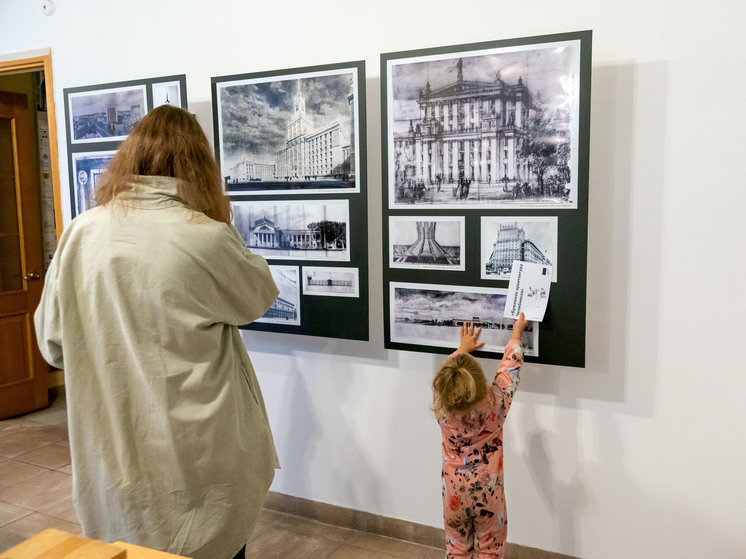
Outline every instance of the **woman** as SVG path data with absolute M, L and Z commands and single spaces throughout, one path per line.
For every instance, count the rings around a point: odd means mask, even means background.
M 120 540 L 193 558 L 218 559 L 234 557 L 250 536 L 278 463 L 261 391 L 237 327 L 262 316 L 279 294 L 264 258 L 251 253 L 230 223 L 230 208 L 209 143 L 193 114 L 166 104 L 149 112 L 121 145 L 96 193 L 97 207 L 78 216 L 65 230 L 46 277 L 42 299 L 35 315 L 38 344 L 48 362 L 65 370 L 73 476 L 73 502 L 85 536 L 108 541 Z

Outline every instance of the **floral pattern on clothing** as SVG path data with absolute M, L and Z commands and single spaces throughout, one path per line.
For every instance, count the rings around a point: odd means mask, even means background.
M 476 541 L 480 554 L 500 558 L 504 557 L 504 547 L 507 535 L 507 517 L 503 481 L 503 425 L 519 383 L 523 356 L 522 345 L 511 340 L 506 346 L 504 355 L 493 382 L 482 401 L 466 412 L 450 414 L 440 413 L 438 417 L 443 439 L 443 462 L 442 467 L 444 520 L 446 535 L 447 558 L 471 557 Z

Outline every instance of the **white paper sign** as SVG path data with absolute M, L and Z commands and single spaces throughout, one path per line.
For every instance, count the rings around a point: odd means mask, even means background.
M 543 320 L 549 297 L 552 275 L 552 266 L 518 261 L 513 261 L 504 314 L 505 317 L 516 319 L 523 312 L 527 320 L 536 321 Z

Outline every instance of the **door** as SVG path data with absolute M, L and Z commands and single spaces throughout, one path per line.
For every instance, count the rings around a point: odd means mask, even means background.
M 48 367 L 41 356 L 35 341 L 33 314 L 40 300 L 43 280 L 39 177 L 37 165 L 37 147 L 34 143 L 35 124 L 33 110 L 26 95 L 0 91 L 0 419 L 32 411 L 48 405 L 47 384 Z

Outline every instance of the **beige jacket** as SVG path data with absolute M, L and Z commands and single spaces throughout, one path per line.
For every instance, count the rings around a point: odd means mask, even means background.
M 41 302 L 35 315 L 38 344 L 48 362 L 65 370 L 75 509 L 86 536 L 108 541 L 121 540 L 181 555 L 203 559 L 229 559 L 244 545 L 254 526 L 278 462 L 262 394 L 237 326 L 261 317 L 279 294 L 265 259 L 250 252 L 234 228 L 187 209 L 177 196 L 176 180 L 163 177 L 140 177 L 134 190 L 119 196 L 114 203 L 82 213 L 65 230 L 47 275 Z

